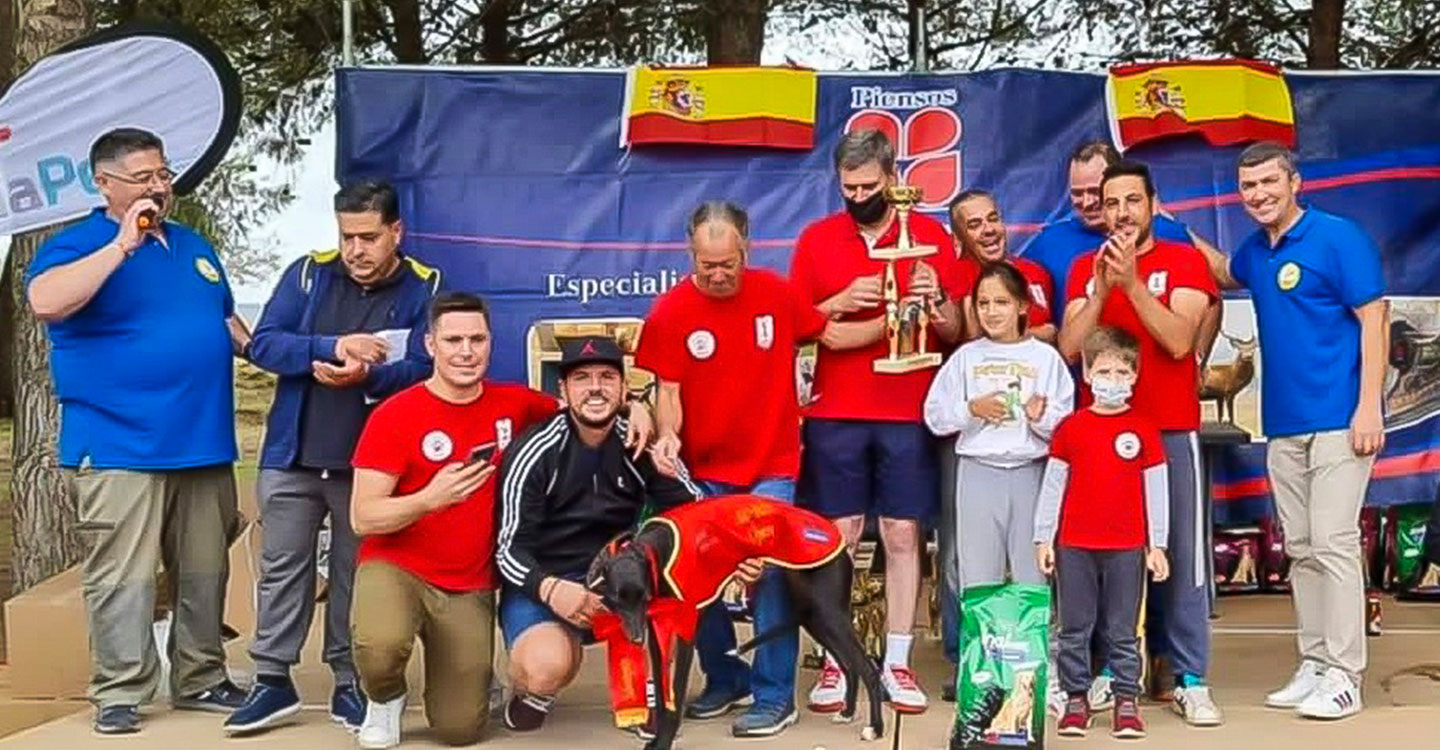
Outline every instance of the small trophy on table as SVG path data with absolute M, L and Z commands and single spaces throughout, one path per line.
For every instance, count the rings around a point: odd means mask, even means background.
M 889 349 L 888 356 L 874 361 L 873 368 L 876 373 L 899 374 L 937 367 L 943 362 L 941 353 L 927 351 L 929 315 L 924 302 L 908 302 L 902 306 L 897 274 L 897 260 L 925 257 L 938 254 L 938 246 L 913 244 L 909 227 L 909 214 L 921 197 L 920 187 L 897 184 L 885 189 L 885 198 L 897 209 L 899 228 L 896 244 L 890 247 L 876 247 L 869 250 L 869 258 L 886 261 L 882 292 L 885 303 L 886 337 Z

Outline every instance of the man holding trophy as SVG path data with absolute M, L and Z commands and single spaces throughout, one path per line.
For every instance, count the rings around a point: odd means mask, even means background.
M 877 516 L 886 562 L 887 645 L 881 677 L 896 709 L 913 713 L 924 711 L 928 702 L 908 664 L 919 590 L 922 525 L 933 515 L 938 496 L 936 453 L 922 419 L 923 400 L 941 357 L 936 339 L 948 344 L 959 340 L 962 324 L 956 304 L 943 290 L 956 288 L 960 272 L 950 237 L 937 221 L 909 212 L 919 198 L 917 189 L 897 184 L 894 148 L 881 132 L 866 129 L 845 136 L 834 155 L 845 209 L 808 225 L 797 242 L 791 266 L 792 283 L 831 319 L 868 324 L 866 345 L 842 351 L 822 345 L 816 364 L 812 404 L 806 409 L 801 476 L 803 502 L 837 523 L 854 553 L 868 514 Z M 810 709 L 821 712 L 839 711 L 845 692 L 845 677 L 828 654 L 819 679 L 809 697 Z

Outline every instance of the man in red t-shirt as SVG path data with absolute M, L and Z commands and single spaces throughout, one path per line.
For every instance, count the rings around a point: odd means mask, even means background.
M 1012 255 L 1009 250 L 1007 233 L 994 196 L 986 190 L 972 189 L 963 192 L 950 203 L 949 211 L 952 233 L 960 245 L 961 285 L 953 294 L 961 303 L 966 322 L 966 340 L 982 336 L 971 301 L 974 286 L 984 265 L 1003 261 L 1014 265 L 1028 283 L 1030 300 L 1025 331 L 1047 342 L 1054 342 L 1057 330 L 1052 312 L 1053 286 L 1049 273 L 1039 264 L 1026 258 Z
M 703 204 L 693 214 L 688 229 L 694 275 L 658 299 L 646 320 L 637 353 L 637 365 L 654 373 L 658 381 L 656 460 L 662 471 L 671 472 L 679 455 L 708 495 L 754 494 L 792 503 L 800 461 L 800 419 L 795 376 L 796 345 L 823 337 L 836 348 L 864 336 L 863 323 L 831 323 L 785 279 L 766 269 L 747 267 L 748 218 L 742 208 L 714 200 Z M 719 716 L 753 697 L 753 705 L 733 725 L 734 736 L 773 736 L 793 722 L 798 630 L 792 625 L 784 635 L 757 647 L 753 667 L 727 653 L 736 647 L 733 626 L 723 603 L 716 603 L 703 613 L 695 643 L 707 681 L 705 690 L 686 707 L 693 719 Z M 762 576 L 755 589 L 754 614 L 757 630 L 767 631 L 792 621 L 784 577 L 773 569 Z
M 1144 571 L 1148 567 L 1158 582 L 1169 576 L 1166 555 L 1168 515 L 1168 478 L 1161 436 L 1151 420 L 1135 412 L 1128 403 L 1140 364 L 1136 338 L 1116 328 L 1097 328 L 1084 341 L 1084 378 L 1093 395 L 1090 407 L 1076 412 L 1056 427 L 1036 512 L 1034 536 L 1038 569 L 1056 577 L 1059 624 L 1056 659 L 1060 684 L 1066 694 L 1065 709 L 1056 730 L 1064 736 L 1084 736 L 1092 718 L 1088 695 L 1093 672 L 1090 660 L 1094 630 L 1103 629 L 1108 667 L 1113 671 L 1114 709 L 1111 734 L 1128 738 L 1143 737 L 1146 729 L 1137 707 L 1142 667 L 1135 626 L 1144 600 Z
M 430 378 L 385 400 L 371 414 L 355 449 L 351 522 L 360 540 L 352 622 L 355 664 L 369 701 L 359 740 L 362 747 L 390 747 L 398 744 L 406 690 L 404 672 L 417 634 L 426 647 L 426 716 L 441 740 L 455 745 L 477 742 L 486 723 L 495 625 L 495 505 L 497 456 L 522 429 L 557 412 L 556 399 L 524 387 L 483 381 L 492 349 L 488 308 L 483 300 L 471 294 L 447 293 L 433 300 L 425 344 L 435 363 Z
M 899 374 L 876 374 L 872 363 L 887 356 L 881 286 L 885 263 L 869 257 L 870 248 L 895 246 L 899 231 L 895 209 L 885 201 L 884 189 L 896 183 L 894 148 L 880 131 L 862 130 L 848 134 L 834 152 L 844 209 L 809 225 L 798 239 L 792 259 L 791 280 L 804 298 L 832 319 L 862 324 L 862 344 L 842 351 L 824 342 L 816 361 L 813 403 L 806 408 L 801 469 L 804 500 L 817 512 L 835 521 L 852 547 L 859 541 L 866 515 L 876 515 L 885 552 L 888 638 L 882 678 L 894 705 L 902 711 L 923 712 L 928 702 L 908 664 L 918 597 L 922 524 L 932 517 L 939 502 L 935 445 L 922 420 L 923 402 L 935 369 Z M 896 270 L 901 294 L 915 301 L 924 300 L 932 315 L 931 351 L 958 340 L 964 324 L 948 292 L 959 285 L 958 263 L 950 236 L 937 221 L 918 213 L 911 213 L 908 226 L 915 244 L 936 246 L 939 253 L 922 259 L 898 261 Z M 808 702 L 813 711 L 835 711 L 843 704 L 845 676 L 828 657 Z
M 1123 159 L 1105 170 L 1102 185 L 1104 212 L 1112 233 L 1099 250 L 1077 257 L 1069 274 L 1069 301 L 1058 341 L 1061 352 L 1073 362 L 1085 337 L 1099 325 L 1115 327 L 1139 339 L 1140 365 L 1133 403 L 1134 412 L 1151 420 L 1162 433 L 1170 486 L 1170 550 L 1176 574 L 1156 588 L 1148 606 L 1147 639 L 1152 657 L 1167 657 L 1175 679 L 1174 706 L 1192 726 L 1214 726 L 1224 721 L 1204 681 L 1209 661 L 1209 606 L 1203 500 L 1197 438 L 1200 416 L 1194 346 L 1206 311 L 1219 294 L 1203 255 L 1194 246 L 1155 239 L 1152 229 L 1155 191 L 1147 166 Z M 1084 393 L 1080 404 L 1089 405 L 1090 394 Z

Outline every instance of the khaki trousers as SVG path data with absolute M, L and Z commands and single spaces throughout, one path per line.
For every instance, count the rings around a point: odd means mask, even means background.
M 1299 629 L 1299 648 L 1302 658 L 1342 669 L 1357 679 L 1366 667 L 1365 605 L 1359 517 L 1375 457 L 1354 454 L 1348 431 L 1333 431 L 1271 439 L 1267 451 L 1268 472 L 1287 554 L 1291 559 L 1291 588 Z
M 172 695 L 191 695 L 215 686 L 227 679 L 221 629 L 228 575 L 228 545 L 238 531 L 237 495 L 231 465 L 167 472 L 144 472 L 121 470 L 66 470 L 64 474 L 78 498 L 78 531 L 87 552 L 82 573 L 89 625 L 92 672 L 89 697 L 97 706 L 138 705 L 151 701 L 159 685 L 160 667 L 153 636 L 156 574 L 163 562 L 174 601 L 174 616 L 167 651 L 171 664 L 170 685 Z
M 351 619 L 353 656 L 363 689 L 372 701 L 385 702 L 403 696 L 406 691 L 404 673 L 417 636 L 425 648 L 425 708 L 428 722 L 442 742 L 459 745 L 477 743 L 488 721 L 496 610 L 494 591 L 452 593 L 436 588 L 401 568 L 382 561 L 366 561 L 357 568 Z

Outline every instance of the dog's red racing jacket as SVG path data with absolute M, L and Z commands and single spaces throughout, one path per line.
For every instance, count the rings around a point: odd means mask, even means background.
M 833 523 L 812 512 L 770 499 L 753 495 L 729 495 L 680 505 L 648 520 L 646 524 L 665 524 L 671 528 L 675 541 L 669 560 L 660 561 L 660 574 L 678 598 L 699 608 L 707 606 L 720 596 L 724 586 L 742 561 L 755 558 L 776 566 L 793 569 L 815 568 L 828 562 L 844 551 L 844 540 Z

